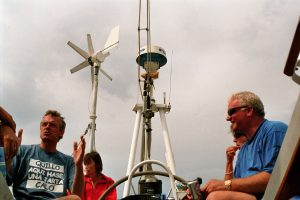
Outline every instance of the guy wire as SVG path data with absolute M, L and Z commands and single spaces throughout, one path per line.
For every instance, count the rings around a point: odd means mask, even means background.
M 147 0 L 147 27 L 144 29 L 144 28 L 142 29 L 148 31 L 147 32 L 147 62 L 150 63 L 151 61 L 151 42 L 150 23 L 150 2 L 151 1 Z M 139 0 L 139 7 L 138 26 L 138 48 L 139 56 L 138 54 L 139 59 L 140 59 L 141 43 L 141 32 L 140 34 L 141 28 L 140 26 L 141 22 L 141 0 Z M 141 82 L 142 82 L 140 78 L 141 76 L 140 67 L 138 63 L 138 85 L 139 83 L 138 89 L 140 92 L 140 94 L 143 101 L 144 99 L 142 98 L 144 98 L 141 86 Z M 151 67 L 146 67 L 145 66 L 147 75 L 144 81 L 149 82 L 149 68 Z M 137 96 L 137 103 L 138 101 L 138 94 Z M 138 61 L 140 64 L 140 60 Z
M 173 49 L 172 51 L 171 60 L 171 64 L 170 77 L 170 81 L 169 85 L 170 83 L 169 97 L 169 106 L 170 104 L 171 100 L 170 102 L 171 97 L 172 83 L 172 77 L 173 63 Z
M 139 0 L 139 7 L 138 22 L 138 59 L 139 59 L 138 63 L 140 63 L 140 52 L 141 48 L 140 39 L 141 41 L 140 34 L 140 29 L 141 13 L 141 0 Z M 139 64 L 137 64 L 138 78 L 138 88 L 136 89 L 140 90 L 137 92 L 137 102 L 138 104 L 138 99 L 139 93 L 140 91 L 141 98 L 143 99 L 141 84 L 140 73 L 140 68 Z
M 147 60 L 149 64 L 151 61 L 151 40 L 150 25 L 150 2 L 151 1 L 147 0 L 147 29 L 146 27 L 147 35 Z M 147 72 L 149 76 L 150 71 L 150 67 L 148 65 L 148 68 Z

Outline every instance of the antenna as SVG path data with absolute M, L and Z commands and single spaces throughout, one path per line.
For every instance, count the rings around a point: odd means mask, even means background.
M 141 135 L 141 153 L 140 155 L 141 163 L 146 163 L 140 167 L 140 172 L 147 172 L 152 171 L 151 158 L 152 119 L 157 111 L 159 114 L 162 127 L 162 131 L 166 152 L 165 154 L 167 163 L 167 167 L 172 174 L 175 174 L 175 163 L 170 141 L 165 114 L 170 111 L 170 105 L 162 104 L 157 104 L 153 95 L 154 84 L 154 80 L 158 78 L 159 74 L 159 69 L 167 63 L 166 52 L 162 47 L 151 45 L 150 22 L 150 0 L 147 0 L 147 25 L 145 29 L 140 27 L 141 4 L 141 0 L 140 0 L 139 13 L 138 36 L 138 45 L 139 43 L 138 55 L 136 59 L 139 69 L 142 68 L 146 71 L 141 76 L 138 70 L 139 86 L 140 84 L 140 75 L 143 80 L 143 91 L 141 91 L 143 102 L 136 104 L 133 110 L 136 112 L 136 117 L 133 134 L 127 170 L 126 175 L 130 175 L 134 170 L 134 165 L 138 136 Z M 149 174 L 144 176 L 139 182 L 139 194 L 151 194 L 160 195 L 162 191 L 162 181 L 158 179 L 152 174 Z M 141 29 L 147 31 L 147 39 L 145 47 L 140 47 L 141 40 L 140 33 Z M 123 197 L 125 197 L 129 194 L 130 184 L 129 178 L 124 187 Z M 177 200 L 176 191 L 173 189 L 174 197 Z
M 106 42 L 103 49 L 96 52 L 94 52 L 94 48 L 92 42 L 91 35 L 87 33 L 88 52 L 83 50 L 76 45 L 69 41 L 66 43 L 85 59 L 84 61 L 71 69 L 71 73 L 74 73 L 90 65 L 91 66 L 92 86 L 92 103 L 93 105 L 92 110 L 90 113 L 90 121 L 84 135 L 88 133 L 88 129 L 90 132 L 90 151 L 96 151 L 95 144 L 95 136 L 96 124 L 95 122 L 97 117 L 96 112 L 97 101 L 98 81 L 98 77 L 99 71 L 110 80 L 112 81 L 112 79 L 101 67 L 101 63 L 103 63 L 106 57 L 110 55 L 109 51 L 115 47 L 117 47 L 119 42 L 119 26 L 117 26 L 112 29 Z

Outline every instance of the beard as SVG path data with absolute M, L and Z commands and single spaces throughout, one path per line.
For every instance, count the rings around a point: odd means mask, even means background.
M 235 138 L 239 138 L 240 136 L 244 135 L 242 131 L 238 130 L 234 130 L 233 125 L 232 123 L 230 126 L 230 131 Z
M 230 125 L 230 130 L 229 130 L 234 136 L 235 131 L 236 132 L 233 127 L 233 124 Z

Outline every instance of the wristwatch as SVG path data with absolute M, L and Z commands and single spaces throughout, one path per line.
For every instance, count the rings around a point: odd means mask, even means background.
M 232 180 L 226 180 L 224 183 L 225 187 L 226 185 L 226 190 L 231 190 Z

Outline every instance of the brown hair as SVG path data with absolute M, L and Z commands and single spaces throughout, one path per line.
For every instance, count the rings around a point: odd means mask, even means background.
M 60 119 L 60 130 L 64 132 L 65 131 L 66 123 L 64 119 L 58 111 L 54 110 L 47 110 L 44 115 L 44 117 L 48 115 L 54 116 L 55 117 L 59 117 Z
M 88 163 L 91 160 L 93 160 L 95 164 L 96 170 L 96 174 L 99 175 L 100 175 L 103 169 L 103 165 L 101 157 L 99 153 L 95 151 L 91 151 L 93 152 L 87 153 L 84 157 L 84 161 L 83 159 L 84 164 Z

